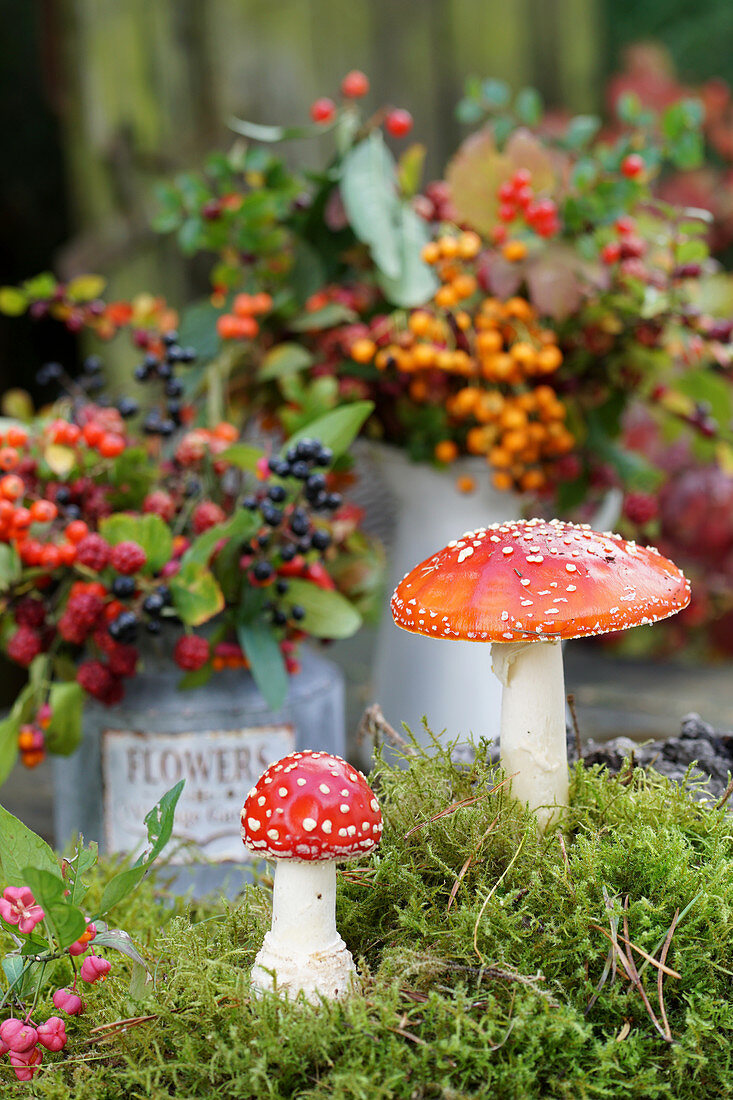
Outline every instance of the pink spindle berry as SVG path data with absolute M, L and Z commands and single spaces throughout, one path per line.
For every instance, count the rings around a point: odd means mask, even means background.
M 10 1052 L 10 1064 L 14 1068 L 16 1076 L 20 1081 L 30 1081 L 39 1067 L 43 1060 L 43 1054 L 36 1046 L 32 1049 L 24 1053 Z
M 36 1029 L 30 1025 L 25 1023 L 20 1019 L 11 1017 L 3 1022 L 0 1026 L 0 1038 L 9 1048 L 11 1052 L 22 1053 L 27 1051 L 36 1045 L 38 1038 Z
M 82 998 L 68 988 L 61 988 L 54 993 L 52 998 L 54 1005 L 58 1010 L 62 1011 L 71 1016 L 81 1014 L 83 1007 Z
M 30 934 L 38 923 L 43 920 L 45 915 L 43 909 L 35 903 L 34 897 L 29 888 L 6 887 L 0 900 L 0 915 L 7 923 L 18 926 L 18 930 L 23 934 Z
M 96 935 L 96 927 L 93 923 L 89 923 L 86 930 L 79 939 L 72 944 L 68 949 L 69 954 L 73 956 L 79 956 L 87 951 L 90 943 Z
M 96 955 L 90 955 L 84 961 L 82 965 L 80 975 L 82 980 L 91 984 L 99 980 L 104 980 L 111 968 L 111 963 L 107 960 Z
M 63 1020 L 56 1016 L 52 1016 L 44 1023 L 40 1025 L 37 1029 L 38 1042 L 48 1050 L 52 1052 L 58 1052 L 65 1046 L 68 1038 L 65 1031 L 65 1024 Z

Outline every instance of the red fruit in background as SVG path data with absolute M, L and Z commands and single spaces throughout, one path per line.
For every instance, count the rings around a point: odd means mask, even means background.
M 315 100 L 312 104 L 310 110 L 310 116 L 313 122 L 324 124 L 331 122 L 336 117 L 336 105 L 329 97 L 322 97 Z
M 621 256 L 621 247 L 619 243 L 620 242 L 612 241 L 603 246 L 601 253 L 601 258 L 604 263 L 610 265 L 618 262 Z
M 385 119 L 385 128 L 390 135 L 396 138 L 402 138 L 406 136 L 410 133 L 413 127 L 413 119 L 411 115 L 406 109 L 396 108 L 389 111 Z
M 733 549 L 733 478 L 714 466 L 686 470 L 666 483 L 660 494 L 660 508 L 663 536 L 698 561 L 717 562 Z
M 336 586 L 334 581 L 321 562 L 314 562 L 307 565 L 305 573 L 306 578 L 321 588 L 329 590 L 333 590 Z
M 107 705 L 119 702 L 123 695 L 123 688 L 120 680 L 111 673 L 107 667 L 97 660 L 91 660 L 82 663 L 77 670 L 77 681 L 87 693 L 99 701 Z
M 88 636 L 95 628 L 103 617 L 105 608 L 103 600 L 96 594 L 88 592 L 83 592 L 71 596 L 63 613 L 58 622 L 58 631 L 64 639 L 74 644 L 82 644 Z
M 26 626 L 20 626 L 7 644 L 7 653 L 10 659 L 26 668 L 42 650 L 42 644 L 40 636 L 34 629 Z
M 195 671 L 201 668 L 208 662 L 210 650 L 209 643 L 203 638 L 195 634 L 181 636 L 176 644 L 173 654 L 174 660 L 179 667 L 186 671 Z
M 341 84 L 341 93 L 348 98 L 360 98 L 364 96 L 368 93 L 370 86 L 369 80 L 365 73 L 359 70 L 352 70 L 343 77 Z
M 14 616 L 17 624 L 35 628 L 39 627 L 45 622 L 45 608 L 42 602 L 31 597 L 27 596 L 22 598 L 16 605 L 14 609 Z
M 634 524 L 643 526 L 656 518 L 659 512 L 659 505 L 656 497 L 649 494 L 638 492 L 627 493 L 623 503 L 623 514 Z
M 60 988 L 54 993 L 52 999 L 55 1007 L 69 1015 L 77 1015 L 81 1013 L 83 1008 L 82 1000 L 78 995 L 67 988 Z
M 124 678 L 128 678 L 135 675 L 139 657 L 139 653 L 136 647 L 130 645 L 120 644 L 116 644 L 108 652 L 108 666 L 111 673 L 116 676 Z
M 632 179 L 637 177 L 644 171 L 645 163 L 642 157 L 637 154 L 629 154 L 622 160 L 620 168 L 622 174 L 627 178 Z
M 105 539 L 97 533 L 90 533 L 77 544 L 77 562 L 95 572 L 99 572 L 106 567 L 109 561 L 111 548 Z
M 216 503 L 209 501 L 203 501 L 198 504 L 194 510 L 192 518 L 192 528 L 196 534 L 200 534 L 214 526 L 225 521 L 226 515 L 222 508 Z
M 137 543 L 131 540 L 125 540 L 111 548 L 109 563 L 118 573 L 125 575 L 131 575 L 142 569 L 147 560 L 147 555 L 144 549 Z

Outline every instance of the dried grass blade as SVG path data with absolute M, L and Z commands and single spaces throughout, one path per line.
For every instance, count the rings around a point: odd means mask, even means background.
M 613 946 L 611 946 L 608 953 L 601 978 L 599 982 L 596 986 L 593 994 L 587 1004 L 584 1014 L 587 1016 L 595 1003 L 607 979 L 615 958 L 615 952 Z
M 630 966 L 630 971 L 631 981 L 638 990 L 648 1014 L 656 1029 L 662 1038 L 667 1039 L 665 1032 L 658 1020 L 652 1008 L 637 969 L 631 952 L 629 950 L 628 959 Z M 629 897 L 628 893 L 624 899 L 623 929 L 625 942 L 630 943 L 628 924 L 628 911 Z
M 625 937 L 621 937 L 627 945 L 627 946 L 635 951 L 640 955 L 649 963 L 656 967 L 661 972 L 663 972 L 669 976 L 680 979 L 682 975 L 666 966 L 663 961 L 658 960 L 643 949 L 639 947 Z
M 663 990 L 663 967 L 659 968 L 657 981 L 658 985 L 658 996 L 660 1008 L 665 1034 L 668 1041 L 671 1042 L 672 1038 L 664 1003 Z M 662 950 L 660 958 L 663 965 L 665 962 L 679 916 L 679 907 L 675 913 L 664 944 Z
M 387 1026 L 387 1030 L 399 1035 L 409 1040 L 418 1045 L 428 1045 L 427 1042 L 413 1033 L 403 1028 Z
M 689 911 L 699 899 L 702 895 L 703 891 L 701 891 L 693 898 L 681 912 L 677 921 L 677 925 L 681 924 L 682 921 Z M 655 947 L 653 954 L 655 954 L 663 945 L 665 937 L 662 937 Z M 641 976 L 649 963 L 644 962 L 639 969 L 640 976 Z
M 509 871 L 517 859 L 523 847 L 527 835 L 523 836 L 517 849 L 511 860 L 487 895 L 482 905 L 474 927 L 473 942 L 474 949 L 482 963 L 486 962 L 478 948 L 477 941 L 478 930 L 482 916 L 489 901 L 502 881 Z
M 454 901 L 461 883 L 467 872 L 473 860 L 481 848 L 484 842 L 498 821 L 499 815 L 497 814 L 478 842 L 474 849 L 465 862 L 454 883 L 450 893 L 446 912 L 450 911 L 450 909 Z

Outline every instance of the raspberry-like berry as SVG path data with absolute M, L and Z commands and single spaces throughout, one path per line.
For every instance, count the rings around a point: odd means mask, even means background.
M 42 626 L 45 620 L 45 608 L 42 602 L 31 597 L 24 597 L 19 601 L 14 610 L 14 616 L 17 624 L 35 628 Z
M 186 671 L 196 671 L 205 665 L 209 659 L 209 643 L 203 638 L 195 634 L 181 636 L 176 644 L 173 655 L 174 660 L 179 667 Z
M 118 543 L 112 547 L 110 554 L 110 565 L 118 572 L 124 575 L 131 575 L 141 570 L 147 561 L 147 555 L 144 549 L 136 542 L 129 540 Z
M 225 521 L 226 515 L 222 508 L 214 502 L 208 501 L 203 501 L 198 504 L 194 510 L 192 518 L 192 526 L 195 533 L 200 534 L 214 526 Z
M 82 644 L 99 623 L 104 614 L 104 601 L 97 595 L 88 591 L 77 593 L 71 596 L 64 612 L 58 622 L 58 631 L 65 640 L 75 644 Z
M 389 111 L 385 119 L 385 127 L 388 133 L 393 137 L 398 138 L 402 138 L 408 135 L 411 131 L 413 127 L 413 119 L 411 115 L 406 109 L 396 108 Z
M 320 124 L 325 124 L 329 123 L 335 118 L 336 112 L 336 106 L 332 99 L 325 97 L 321 97 L 313 102 L 310 109 L 310 116 L 313 121 Z
M 24 667 L 29 666 L 34 659 L 42 650 L 42 642 L 38 633 L 32 628 L 25 626 L 20 626 L 9 642 L 7 648 L 7 653 L 11 660 Z
M 98 573 L 107 566 L 110 558 L 110 547 L 106 540 L 98 534 L 92 533 L 81 540 L 77 547 L 77 562 Z
M 115 642 L 108 652 L 108 666 L 111 673 L 118 677 L 131 677 L 135 675 L 139 654 L 136 647 Z
M 104 704 L 109 705 L 120 701 L 124 690 L 118 677 L 114 676 L 107 667 L 97 660 L 92 660 L 81 663 L 77 671 L 77 681 L 87 693 Z
M 370 86 L 368 77 L 361 70 L 351 70 L 343 79 L 341 83 L 341 91 L 344 96 L 348 98 L 360 98 L 364 96 L 368 93 Z
M 145 514 L 154 514 L 158 516 L 168 523 L 173 519 L 176 509 L 174 499 L 164 490 L 154 490 L 145 497 L 142 509 Z
M 642 526 L 654 519 L 658 514 L 659 509 L 657 499 L 650 494 L 635 492 L 626 494 L 623 506 L 624 515 L 633 523 Z

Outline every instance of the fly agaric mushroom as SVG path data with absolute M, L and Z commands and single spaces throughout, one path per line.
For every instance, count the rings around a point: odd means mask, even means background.
M 351 955 L 335 927 L 336 862 L 354 859 L 371 851 L 380 841 L 383 826 L 379 805 L 363 774 L 341 758 L 325 752 L 296 752 L 269 766 L 249 793 L 241 815 L 243 844 L 253 852 L 276 860 L 271 927 L 255 960 L 251 976 L 255 989 L 273 989 L 293 997 L 302 991 L 308 1001 L 317 1002 L 319 997 L 338 998 L 348 991 L 356 971 Z
M 568 783 L 564 685 L 561 640 L 597 635 L 657 621 L 681 611 L 690 601 L 690 585 L 680 570 L 653 547 L 641 547 L 614 534 L 594 532 L 589 526 L 537 519 L 496 524 L 465 534 L 409 572 L 392 595 L 391 610 L 398 627 L 437 638 L 491 642 L 492 669 L 503 684 L 500 736 L 501 759 L 515 796 L 536 811 L 541 827 L 547 827 L 557 813 L 552 807 L 567 805 Z

